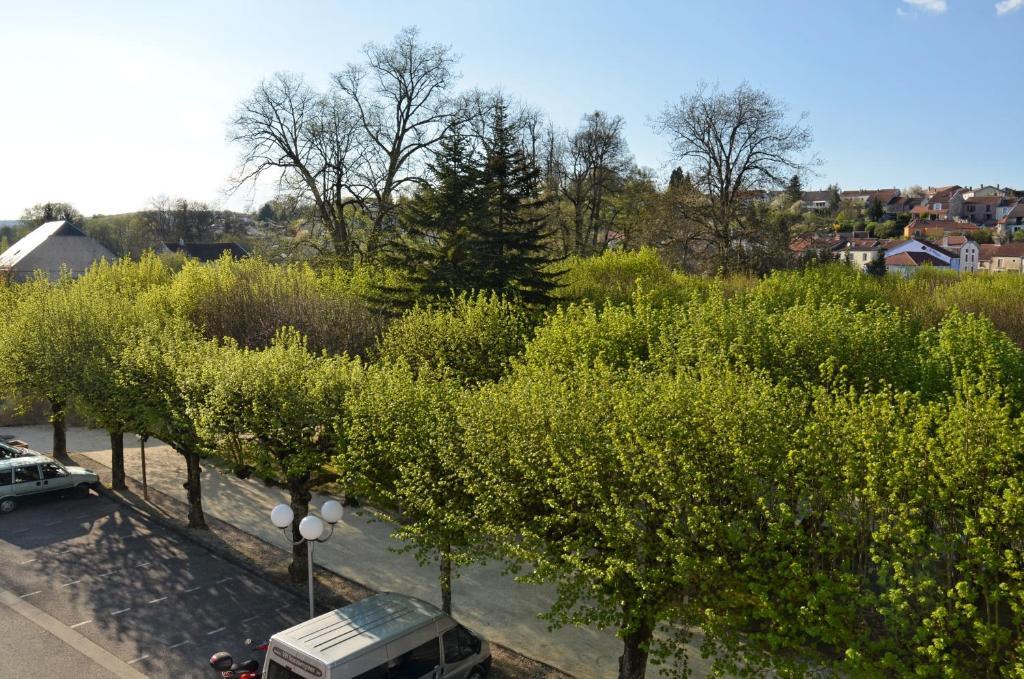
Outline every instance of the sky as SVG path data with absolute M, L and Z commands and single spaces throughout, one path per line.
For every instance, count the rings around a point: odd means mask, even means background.
M 1024 55 L 1024 0 L 440 0 L 372 2 L 345 0 L 236 0 L 114 1 L 0 0 L 0 219 L 16 219 L 27 206 L 46 201 L 70 202 L 86 215 L 143 210 L 156 195 L 178 196 L 246 210 L 265 193 L 228 195 L 225 190 L 239 153 L 226 139 L 226 126 L 236 105 L 264 78 L 279 70 L 301 73 L 318 86 L 353 60 L 367 41 L 387 42 L 404 26 L 417 25 L 425 41 L 450 44 L 460 56 L 461 87 L 496 88 L 544 111 L 557 126 L 572 130 L 587 111 L 600 110 L 625 117 L 627 139 L 637 162 L 665 175 L 673 165 L 668 140 L 654 133 L 649 120 L 705 80 L 728 90 L 745 81 L 787 102 L 793 117 L 807 111 L 822 165 L 806 184 L 817 187 L 834 182 L 845 188 L 999 184 L 1024 187 L 1024 88 L 1020 84 Z

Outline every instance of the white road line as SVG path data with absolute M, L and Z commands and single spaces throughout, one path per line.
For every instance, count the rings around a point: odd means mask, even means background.
M 127 662 L 128 665 L 131 665 L 146 659 L 149 658 L 149 657 L 148 653 L 137 658 Z
M 156 598 L 147 602 L 148 604 L 152 604 L 160 602 L 167 599 L 168 598 L 167 596 L 163 596 L 163 597 Z
M 111 613 L 112 616 L 116 616 L 124 613 L 132 609 L 130 607 L 118 610 Z
M 211 636 L 226 629 L 226 627 L 221 627 L 206 633 L 207 636 Z
M 240 624 L 244 624 L 262 617 L 264 617 L 260 615 L 255 615 L 257 616 L 252 616 L 248 618 L 244 619 L 240 621 Z
M 69 626 L 71 627 L 69 628 L 74 629 L 83 626 L 92 622 L 91 618 L 90 620 L 83 621 Z
M 167 649 L 172 649 L 180 647 L 191 643 L 191 640 L 185 640 L 187 641 L 180 642 L 176 644 L 168 646 Z
M 189 589 L 184 590 L 183 593 L 189 593 L 194 592 L 201 589 L 201 586 L 197 586 Z
M 230 581 L 234 578 L 229 577 L 217 581 L 215 584 L 222 584 Z
M 31 563 L 37 561 L 36 557 L 32 559 L 29 559 L 21 562 L 21 565 L 23 565 Z
M 79 583 L 82 581 L 80 580 L 75 580 L 61 585 L 61 588 L 65 588 Z
M 41 590 L 37 590 L 32 592 L 21 595 L 20 594 L 20 598 L 25 598 L 33 596 L 38 594 L 41 593 Z
M 139 564 L 135 567 L 140 568 L 151 565 L 152 562 L 145 562 L 140 564 Z

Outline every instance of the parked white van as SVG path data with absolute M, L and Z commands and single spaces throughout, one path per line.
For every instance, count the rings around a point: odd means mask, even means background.
M 492 661 L 487 641 L 465 628 L 439 609 L 418 599 L 393 593 L 382 593 L 317 617 L 276 634 L 271 638 L 267 651 L 263 679 L 442 679 L 480 679 L 488 673 Z

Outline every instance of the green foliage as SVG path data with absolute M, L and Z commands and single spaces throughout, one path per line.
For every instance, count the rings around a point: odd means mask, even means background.
M 457 379 L 468 384 L 499 379 L 507 370 L 511 358 L 521 353 L 531 326 L 530 317 L 522 307 L 493 293 L 481 293 L 474 295 L 464 294 L 452 299 L 446 306 L 437 302 L 434 306 L 416 307 L 391 324 L 379 339 L 375 354 L 380 361 L 391 363 L 405 361 L 416 371 L 423 369 L 449 369 Z

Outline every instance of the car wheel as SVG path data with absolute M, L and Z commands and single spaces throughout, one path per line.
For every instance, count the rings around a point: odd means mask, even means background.
M 90 496 L 90 488 L 88 484 L 80 484 L 75 487 L 73 491 L 74 497 L 79 498 L 86 498 Z
M 0 514 L 4 514 L 12 512 L 16 507 L 16 503 L 14 499 L 8 498 L 4 498 L 0 503 Z

